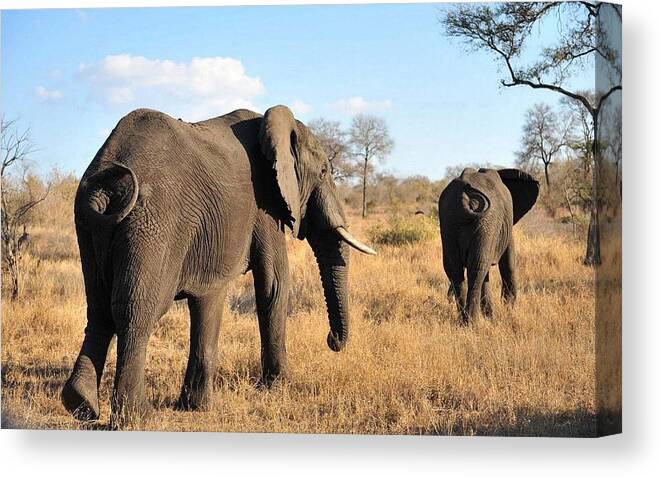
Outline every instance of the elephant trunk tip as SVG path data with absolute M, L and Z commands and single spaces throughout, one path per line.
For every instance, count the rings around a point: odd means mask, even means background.
M 331 330 L 328 334 L 327 339 L 327 343 L 330 349 L 335 352 L 340 352 L 345 346 L 347 341 L 346 338 L 342 339 L 335 333 Z

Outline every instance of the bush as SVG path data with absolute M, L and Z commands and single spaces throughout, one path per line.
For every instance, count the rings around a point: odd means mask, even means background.
M 398 246 L 416 243 L 433 239 L 437 237 L 439 233 L 438 222 L 433 217 L 419 216 L 408 218 L 395 217 L 391 218 L 388 224 L 378 224 L 369 228 L 367 233 L 372 243 L 383 245 L 389 245 Z

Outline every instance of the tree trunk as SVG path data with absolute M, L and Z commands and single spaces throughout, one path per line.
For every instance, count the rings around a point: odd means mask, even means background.
M 593 266 L 600 265 L 601 261 L 600 254 L 600 245 L 599 222 L 598 211 L 594 207 L 591 212 L 587 238 L 587 244 L 586 255 L 583 264 Z
M 18 298 L 19 294 L 19 273 L 18 269 L 16 269 L 12 271 L 12 300 L 16 300 Z
M 20 272 L 18 262 L 18 258 L 13 252 L 9 251 L 6 258 L 7 266 L 11 282 L 11 299 L 15 300 L 18 298 L 20 290 Z
M 550 180 L 548 168 L 550 163 L 544 162 L 544 168 L 545 178 L 547 189 L 547 193 L 550 193 Z
M 366 198 L 367 180 L 367 172 L 368 160 L 366 157 L 364 160 L 363 177 L 362 200 L 362 218 L 365 218 L 367 214 L 367 202 Z
M 590 266 L 597 266 L 601 264 L 600 242 L 599 219 L 599 200 L 600 180 L 601 154 L 599 146 L 598 125 L 598 120 L 599 110 L 592 113 L 594 133 L 592 148 L 593 160 L 593 179 L 591 208 L 590 221 L 588 229 L 586 252 L 584 264 Z
M 575 240 L 576 238 L 576 224 L 575 215 L 572 208 L 570 199 L 567 187 L 566 178 L 563 184 L 564 190 L 564 195 L 567 208 L 570 214 L 572 225 L 572 235 Z

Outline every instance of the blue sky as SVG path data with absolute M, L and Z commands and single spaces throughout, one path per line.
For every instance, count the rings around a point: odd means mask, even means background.
M 305 6 L 55 10 L 2 11 L 2 110 L 6 118 L 20 118 L 21 127 L 29 127 L 37 151 L 31 157 L 43 172 L 54 166 L 81 174 L 120 117 L 138 107 L 150 107 L 190 121 L 220 115 L 242 106 L 261 112 L 274 104 L 288 104 L 303 122 L 322 116 L 348 125 L 353 115 L 362 112 L 380 115 L 386 120 L 396 145 L 392 155 L 380 167 L 401 176 L 419 174 L 441 179 L 448 165 L 476 162 L 510 165 L 518 145 L 525 111 L 536 102 L 545 101 L 556 104 L 560 97 L 548 92 L 499 87 L 497 63 L 486 53 L 467 53 L 460 44 L 445 37 L 438 21 L 439 5 L 430 4 Z M 588 71 L 578 82 L 587 86 L 594 82 Z M 540 33 L 551 37 L 552 30 Z

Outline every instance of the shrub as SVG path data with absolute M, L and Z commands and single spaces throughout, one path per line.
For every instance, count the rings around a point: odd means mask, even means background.
M 399 246 L 425 241 L 435 238 L 439 234 L 438 223 L 433 217 L 417 216 L 409 218 L 392 217 L 388 224 L 378 224 L 369 228 L 367 233 L 371 241 L 376 244 Z

